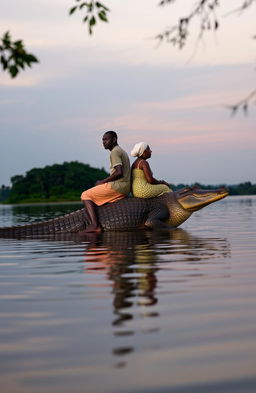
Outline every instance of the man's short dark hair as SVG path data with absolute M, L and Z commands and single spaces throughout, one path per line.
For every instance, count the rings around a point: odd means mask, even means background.
M 117 133 L 114 131 L 106 131 L 105 134 L 107 134 L 111 135 L 112 138 L 116 138 L 117 140 Z

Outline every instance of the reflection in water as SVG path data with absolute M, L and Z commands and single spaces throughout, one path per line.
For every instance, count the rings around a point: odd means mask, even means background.
M 99 235 L 91 234 L 84 237 L 88 242 L 86 253 L 86 263 L 85 268 L 88 273 L 94 273 L 103 268 L 112 284 L 114 318 L 112 322 L 114 329 L 114 334 L 117 338 L 136 335 L 136 328 L 132 328 L 129 322 L 135 318 L 155 318 L 154 327 L 144 329 L 144 333 L 158 333 L 161 325 L 156 323 L 160 314 L 154 307 L 158 302 L 157 291 L 157 273 L 160 268 L 158 264 L 165 263 L 166 256 L 174 262 L 180 261 L 193 264 L 195 261 L 204 263 L 208 259 L 231 256 L 228 243 L 225 239 L 217 238 L 204 238 L 192 236 L 189 232 L 179 229 L 168 232 L 143 231 L 121 232 L 106 232 Z M 113 354 L 118 357 L 128 355 L 136 349 L 133 345 L 127 346 L 121 345 L 113 348 Z M 116 367 L 125 367 L 126 361 L 117 362 Z M 88 264 L 88 260 L 94 262 Z
M 239 200 L 239 204 L 246 205 L 249 207 L 252 207 L 253 203 L 253 200 L 250 198 L 246 198 L 248 199 L 243 199 Z
M 103 393 L 216 392 L 235 393 L 254 392 L 256 384 L 255 378 L 256 274 L 255 253 L 256 215 L 256 198 L 230 198 L 210 207 L 204 212 L 198 212 L 182 226 L 188 231 L 180 229 L 165 233 L 148 232 L 104 233 L 99 236 L 81 237 L 72 234 L 38 239 L 0 239 L 0 343 L 1 392 L 47 393 L 53 389 L 56 393 L 77 393 L 86 392 Z M 2 226 L 49 218 L 48 211 L 25 211 L 23 206 L 15 207 L 15 216 L 11 206 L 1 206 L 0 219 Z M 55 206 L 53 215 L 68 212 L 65 206 Z M 72 210 L 80 207 L 73 205 Z
M 168 273 L 169 289 L 174 292 L 173 285 L 178 282 L 185 282 L 194 276 L 203 276 L 203 271 L 198 272 L 194 265 L 210 261 L 211 265 L 214 260 L 220 257 L 225 258 L 230 256 L 230 248 L 226 239 L 220 238 L 207 238 L 197 237 L 188 232 L 181 229 L 165 232 L 147 231 L 115 232 L 105 232 L 101 234 L 88 234 L 82 237 L 76 234 L 58 234 L 40 237 L 45 241 L 72 241 L 86 244 L 84 270 L 85 274 L 98 274 L 103 272 L 111 283 L 113 299 L 113 312 L 114 316 L 112 323 L 114 337 L 119 338 L 121 344 L 113 347 L 113 354 L 118 357 L 125 357 L 136 350 L 136 340 L 130 340 L 129 345 L 122 345 L 127 337 L 134 337 L 139 331 L 145 334 L 159 332 L 162 324 L 158 303 L 157 291 L 158 287 L 158 271 L 162 272 L 168 269 L 175 270 L 174 266 L 178 263 L 178 269 L 182 269 L 182 264 L 188 264 L 192 266 L 188 276 L 182 275 L 178 278 L 174 270 L 174 278 Z M 89 280 L 87 287 L 98 287 L 102 285 Z M 127 365 L 125 361 L 119 361 L 115 367 L 123 367 Z M 153 326 L 149 321 L 154 320 Z
M 54 204 L 56 203 L 45 203 L 47 204 L 13 205 L 11 209 L 13 217 L 13 225 L 26 224 L 40 221 L 45 220 L 49 220 L 69 213 L 75 210 L 83 207 L 81 203 L 77 203 L 75 206 L 73 202 L 69 204 L 67 203 L 60 204 L 62 203 Z

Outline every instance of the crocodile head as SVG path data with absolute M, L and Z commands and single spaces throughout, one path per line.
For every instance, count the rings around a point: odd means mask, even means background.
M 177 227 L 189 218 L 192 213 L 203 208 L 204 207 L 225 197 L 228 195 L 228 191 L 226 188 L 222 188 L 209 190 L 204 190 L 197 187 L 187 187 L 180 190 L 173 192 L 163 194 L 166 199 L 166 206 L 168 207 L 170 214 L 168 220 L 168 224 L 172 226 Z
M 197 187 L 188 187 L 176 192 L 176 196 L 177 200 L 186 211 L 194 212 L 210 204 L 226 197 L 229 193 L 227 189 L 223 187 L 216 189 L 211 189 L 207 190 L 201 189 Z

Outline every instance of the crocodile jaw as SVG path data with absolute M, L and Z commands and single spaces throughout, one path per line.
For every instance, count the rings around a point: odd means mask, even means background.
M 208 205 L 224 198 L 229 194 L 228 190 L 225 188 L 221 188 L 214 190 L 204 190 L 194 187 L 196 188 L 189 188 L 176 194 L 177 200 L 180 204 L 186 211 L 193 212 L 199 210 Z

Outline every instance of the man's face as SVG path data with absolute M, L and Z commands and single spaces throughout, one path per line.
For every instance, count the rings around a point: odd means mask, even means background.
M 114 145 L 116 141 L 114 136 L 113 138 L 111 135 L 112 134 L 105 133 L 103 136 L 102 140 L 104 148 L 107 149 L 111 149 Z

